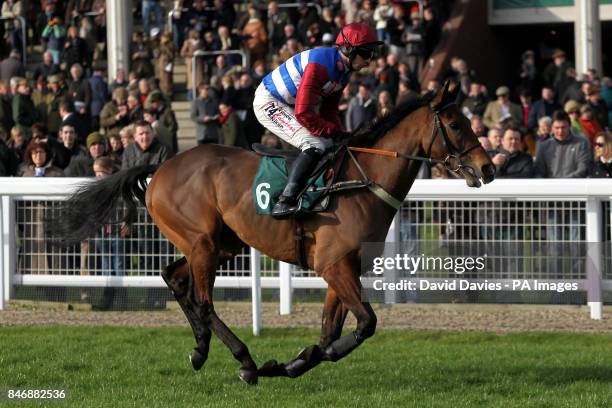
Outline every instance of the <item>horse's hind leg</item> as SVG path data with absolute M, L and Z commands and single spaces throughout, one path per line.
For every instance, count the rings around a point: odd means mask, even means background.
M 293 360 L 285 364 L 278 364 L 274 361 L 269 361 L 260 368 L 259 374 L 263 376 L 286 376 L 294 378 L 303 374 L 317 365 L 322 361 L 337 361 L 350 353 L 366 339 L 374 334 L 376 323 L 376 317 L 369 303 L 361 301 L 361 285 L 358 274 L 358 263 L 353 257 L 346 257 L 324 271 L 323 276 L 329 285 L 328 294 L 324 311 L 329 313 L 332 320 L 332 324 L 325 324 L 325 315 L 320 345 L 311 345 L 303 351 Z M 357 329 L 350 334 L 340 337 L 342 325 L 346 314 L 344 308 L 350 310 L 358 320 Z
M 183 257 L 166 267 L 162 273 L 162 277 L 172 292 L 184 313 L 192 329 L 197 345 L 192 351 L 190 355 L 190 360 L 192 365 L 195 370 L 199 370 L 207 360 L 211 336 L 211 332 L 208 326 L 201 321 L 194 310 L 194 300 L 193 285 L 190 278 L 189 265 L 186 258 Z
M 189 259 L 192 273 L 195 292 L 195 304 L 194 309 L 199 317 L 220 339 L 231 351 L 235 359 L 242 364 L 239 372 L 240 378 L 249 384 L 257 384 L 257 368 L 246 345 L 223 323 L 214 310 L 212 295 L 219 252 L 219 247 L 214 238 L 208 235 L 203 235 L 198 238 L 194 246 Z

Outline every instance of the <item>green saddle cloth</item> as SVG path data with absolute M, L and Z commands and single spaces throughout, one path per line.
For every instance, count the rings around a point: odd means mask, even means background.
M 252 187 L 253 200 L 257 214 L 262 215 L 270 215 L 273 207 L 285 186 L 288 178 L 284 159 L 280 157 L 274 157 L 264 156 L 261 159 Z M 323 193 L 307 191 L 301 198 L 301 209 L 306 211 L 311 210 Z M 314 186 L 319 187 L 324 187 L 324 177 L 325 171 L 314 181 Z

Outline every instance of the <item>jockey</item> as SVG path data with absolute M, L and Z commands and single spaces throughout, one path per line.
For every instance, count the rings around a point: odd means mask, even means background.
M 342 139 L 349 135 L 342 128 L 338 107 L 342 92 L 349 81 L 352 72 L 360 70 L 369 64 L 374 55 L 376 47 L 381 44 L 377 39 L 374 29 L 363 23 L 352 23 L 343 27 L 337 37 L 334 48 L 317 48 L 305 51 L 290 58 L 263 79 L 256 91 L 253 105 L 256 117 L 263 126 L 288 143 L 298 148 L 301 152 L 293 164 L 288 176 L 288 182 L 272 211 L 272 215 L 277 218 L 285 218 L 297 210 L 297 196 L 301 192 L 310 173 L 327 148 L 333 144 L 331 139 Z

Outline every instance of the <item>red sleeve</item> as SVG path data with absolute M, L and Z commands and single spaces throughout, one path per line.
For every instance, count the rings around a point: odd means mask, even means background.
M 321 100 L 322 96 L 321 90 L 323 86 L 329 79 L 326 69 L 322 65 L 311 62 L 305 68 L 300 85 L 296 95 L 295 112 L 298 122 L 316 136 L 325 137 L 331 137 L 338 127 L 341 121 L 331 121 L 318 114 L 315 109 Z M 327 101 L 324 101 L 323 105 L 328 106 Z M 338 109 L 337 102 L 334 110 Z M 324 106 L 321 106 L 322 113 Z
M 337 91 L 339 92 L 335 92 L 323 100 L 320 109 L 321 117 L 335 124 L 336 129 L 342 130 L 343 126 L 341 121 L 339 107 L 340 101 L 342 97 L 342 91 Z

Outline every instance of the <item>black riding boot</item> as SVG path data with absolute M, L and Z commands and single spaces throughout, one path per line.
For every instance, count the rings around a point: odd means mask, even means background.
M 288 176 L 288 182 L 272 211 L 272 217 L 279 219 L 286 218 L 293 214 L 298 208 L 297 197 L 304 187 L 304 183 L 306 182 L 310 172 L 322 156 L 322 152 L 314 148 L 310 148 L 300 153 L 293 164 Z

